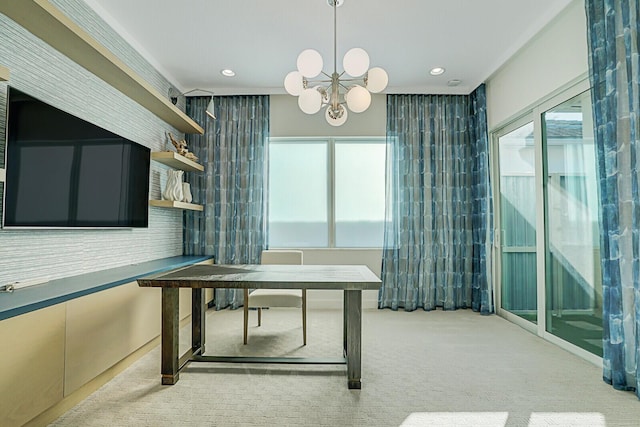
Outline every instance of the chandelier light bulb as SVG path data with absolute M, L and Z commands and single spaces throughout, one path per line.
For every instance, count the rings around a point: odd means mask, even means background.
M 367 53 L 364 49 L 360 48 L 351 48 L 345 55 L 343 61 L 343 68 L 347 74 L 353 77 L 359 77 L 365 74 L 369 67 L 370 62 L 369 57 Z
M 347 109 L 342 105 L 338 103 L 337 111 L 334 111 L 332 105 L 327 106 L 325 114 L 326 121 L 333 126 L 340 126 L 346 122 L 348 115 Z
M 384 90 L 388 83 L 388 76 L 385 70 L 379 67 L 374 67 L 368 71 L 366 87 L 370 92 L 374 93 L 378 93 Z
M 297 59 L 297 66 L 298 70 L 304 77 L 309 78 L 313 78 L 319 75 L 322 70 L 323 64 L 322 55 L 321 57 L 320 53 L 313 49 L 307 49 L 300 53 Z
M 297 71 L 293 71 L 288 73 L 284 81 L 284 86 L 286 91 L 291 95 L 295 96 L 299 96 L 302 92 L 304 90 L 303 77 L 301 73 Z
M 348 108 L 355 113 L 359 113 L 363 112 L 369 108 L 371 101 L 371 96 L 368 90 L 363 87 L 358 85 L 355 85 L 349 89 L 345 96 Z
M 315 114 L 321 109 L 322 105 L 322 96 L 319 91 L 314 88 L 311 88 L 303 90 L 298 99 L 298 103 L 299 107 L 304 113 L 309 114 Z

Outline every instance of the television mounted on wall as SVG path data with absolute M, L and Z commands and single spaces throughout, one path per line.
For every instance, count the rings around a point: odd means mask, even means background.
M 9 86 L 7 98 L 7 109 L 5 163 L 6 174 L 3 199 L 3 228 L 123 228 L 148 227 L 148 209 L 150 149 L 61 110 Z

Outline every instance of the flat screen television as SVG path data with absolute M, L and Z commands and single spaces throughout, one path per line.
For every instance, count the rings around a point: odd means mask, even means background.
M 14 88 L 8 88 L 5 163 L 6 174 L 3 202 L 3 227 L 11 228 L 127 228 L 148 226 L 148 208 L 150 149 L 81 119 L 30 96 Z

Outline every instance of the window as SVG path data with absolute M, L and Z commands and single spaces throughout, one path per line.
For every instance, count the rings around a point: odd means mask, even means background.
M 385 176 L 386 146 L 384 138 L 273 139 L 269 141 L 269 248 L 311 247 L 330 247 L 353 248 L 382 247 L 385 212 Z
M 501 250 L 500 254 L 502 271 L 501 278 L 501 304 L 502 308 L 533 323 L 537 323 L 537 294 L 536 241 L 538 231 L 536 227 L 536 204 L 535 193 L 536 177 L 534 143 L 534 122 L 528 121 L 520 125 L 498 137 L 499 197 L 501 228 L 500 236 Z
M 602 341 L 602 277 L 600 269 L 600 237 L 597 168 L 595 151 L 590 92 L 586 91 L 544 112 L 542 116 L 542 137 L 544 177 L 546 241 L 546 289 L 546 331 L 601 357 L 603 352 Z
M 329 221 L 328 178 L 329 152 L 327 142 L 317 141 L 293 142 L 271 142 L 269 146 L 269 188 L 268 193 L 269 247 L 326 247 L 329 243 L 328 225 Z

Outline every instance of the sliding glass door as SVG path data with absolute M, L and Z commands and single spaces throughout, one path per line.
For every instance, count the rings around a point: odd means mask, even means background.
M 599 197 L 597 183 L 591 100 L 587 80 L 535 107 L 525 117 L 495 132 L 493 152 L 496 212 L 496 271 L 499 313 L 520 325 L 587 357 L 602 356 L 602 277 L 600 263 Z
M 502 308 L 533 323 L 537 323 L 536 222 L 536 179 L 533 122 L 528 122 L 512 130 L 498 138 L 499 168 L 499 216 L 501 224 L 499 232 L 501 276 L 500 300 Z
M 599 210 L 590 93 L 585 92 L 543 113 L 542 122 L 545 175 L 546 271 L 546 331 L 597 355 L 602 356 L 602 285 L 599 255 L 599 231 L 598 214 Z

